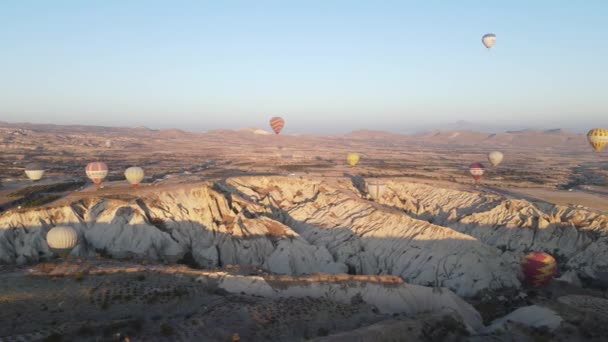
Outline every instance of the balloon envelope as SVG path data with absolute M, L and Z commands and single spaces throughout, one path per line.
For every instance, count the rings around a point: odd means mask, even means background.
M 280 117 L 272 117 L 270 120 L 270 125 L 273 131 L 278 135 L 281 131 L 283 128 L 285 124 L 285 121 Z
M 502 153 L 498 151 L 494 151 L 490 153 L 489 152 L 488 159 L 491 164 L 491 165 L 495 167 L 501 163 L 504 157 L 503 153 Z
M 496 35 L 492 33 L 487 33 L 489 34 L 485 34 L 482 38 L 482 42 L 485 47 L 489 49 L 495 44 L 496 40 Z
M 76 231 L 72 228 L 68 226 L 57 226 L 48 231 L 46 238 L 48 246 L 52 249 L 58 251 L 68 251 L 75 247 L 78 241 L 78 235 Z
M 347 154 L 347 161 L 350 166 L 354 166 L 359 162 L 360 158 L 360 157 L 358 154 L 354 153 L 351 153 Z
M 25 172 L 27 177 L 31 180 L 40 180 L 44 174 L 45 170 L 41 164 L 37 163 L 31 163 L 27 165 L 26 164 Z
M 125 176 L 128 182 L 133 185 L 138 185 L 143 180 L 145 175 L 143 169 L 139 167 L 130 167 L 125 170 Z
M 555 259 L 549 254 L 542 252 L 533 252 L 526 255 L 522 263 L 522 270 L 526 279 L 526 281 L 535 287 L 541 287 L 545 285 L 554 277 L 557 268 Z
M 608 143 L 608 129 L 596 128 L 591 130 L 587 133 L 587 137 L 588 141 L 595 151 L 599 153 Z
M 100 185 L 108 174 L 108 168 L 106 164 L 102 162 L 90 162 L 86 167 L 86 173 L 87 177 L 91 179 L 96 185 Z
M 475 181 L 479 181 L 485 172 L 485 167 L 480 163 L 474 163 L 470 165 L 469 170 L 469 171 L 471 175 L 475 180 Z
M 367 182 L 367 191 L 370 196 L 374 199 L 376 200 L 382 197 L 386 189 L 386 186 L 384 182 L 380 180 L 375 179 Z

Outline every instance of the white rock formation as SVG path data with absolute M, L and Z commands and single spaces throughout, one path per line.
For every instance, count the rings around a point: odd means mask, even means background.
M 593 211 L 540 203 L 531 203 L 527 201 L 506 199 L 500 196 L 447 189 L 412 183 L 388 181 L 389 189 L 380 201 L 384 204 L 403 209 L 411 216 L 432 222 L 458 231 L 476 238 L 482 242 L 508 252 L 512 261 L 517 263 L 525 250 L 539 250 L 546 251 L 557 257 L 567 260 L 566 267 L 576 272 L 580 277 L 597 278 L 600 272 L 608 271 L 608 216 Z
M 386 181 L 387 189 L 378 202 L 364 201 L 347 178 L 336 181 L 287 177 L 243 177 L 215 183 L 202 183 L 198 186 L 180 187 L 131 199 L 85 198 L 65 206 L 6 212 L 0 215 L 0 263 L 34 262 L 52 256 L 44 239 L 49 228 L 59 224 L 72 226 L 79 233 L 79 245 L 71 255 L 90 256 L 100 252 L 118 258 L 152 259 L 173 262 L 190 256 L 200 265 L 208 268 L 233 264 L 259 266 L 278 274 L 342 273 L 398 275 L 408 283 L 449 288 L 461 296 L 471 296 L 482 290 L 521 286 L 518 277 L 521 257 L 527 248 L 545 250 L 555 255 L 580 277 L 596 278 L 608 269 L 608 217 L 590 211 L 537 204 L 490 195 L 434 187 L 404 182 Z
M 271 298 L 288 297 L 303 297 L 324 298 L 343 303 L 349 303 L 353 300 L 361 300 L 378 308 L 381 313 L 403 313 L 410 315 L 433 312 L 443 312 L 460 316 L 467 327 L 474 331 L 482 328 L 483 326 L 480 314 L 469 304 L 447 289 L 434 289 L 427 287 L 398 283 L 386 284 L 360 281 L 328 282 L 313 277 L 310 281 L 303 281 L 296 278 L 292 285 L 277 281 L 275 285 L 261 277 L 231 275 L 223 272 L 202 276 L 196 279 L 201 282 L 215 285 L 231 293 L 243 293 Z
M 552 310 L 547 308 L 535 305 L 520 308 L 503 317 L 492 322 L 489 326 L 482 329 L 482 333 L 490 333 L 500 329 L 504 331 L 507 329 L 505 325 L 509 322 L 516 322 L 531 327 L 539 328 L 540 327 L 545 327 L 554 330 L 558 328 L 563 320 L 559 315 Z

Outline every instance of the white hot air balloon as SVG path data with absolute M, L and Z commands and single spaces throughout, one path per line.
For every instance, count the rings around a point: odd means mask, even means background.
M 488 49 L 489 49 L 495 44 L 496 40 L 496 35 L 492 33 L 487 33 L 489 34 L 485 34 L 482 38 L 482 42 L 484 46 Z
M 382 197 L 386 189 L 386 186 L 384 182 L 380 180 L 375 179 L 367 182 L 367 191 L 370 196 L 375 200 L 377 200 Z
M 54 251 L 54 252 L 63 256 L 67 256 L 70 252 L 76 245 L 78 241 L 78 235 L 76 231 L 72 228 L 68 226 L 57 226 L 48 231 L 46 238 L 49 248 Z
M 37 163 L 31 163 L 27 165 L 26 166 L 25 171 L 26 175 L 30 180 L 35 181 L 40 180 L 43 176 L 45 172 L 45 170 L 41 164 Z
M 125 170 L 125 176 L 128 182 L 135 187 L 139 186 L 139 183 L 143 180 L 145 175 L 143 169 L 139 167 L 130 167 Z
M 502 153 L 498 151 L 494 151 L 488 154 L 488 159 L 492 166 L 496 167 L 497 166 L 501 163 L 504 157 L 503 153 Z

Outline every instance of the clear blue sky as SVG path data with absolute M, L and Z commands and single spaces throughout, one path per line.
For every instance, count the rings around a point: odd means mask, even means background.
M 346 1 L 318 0 L 296 1 L 228 0 L 200 1 L 130 1 L 126 0 L 82 1 L 4 0 L 0 2 L 0 121 L 70 123 L 121 126 L 145 125 L 154 128 L 173 127 L 194 130 L 217 128 L 266 127 L 269 116 L 280 115 L 287 120 L 286 132 L 344 132 L 361 128 L 406 131 L 460 120 L 516 126 L 523 125 L 584 130 L 590 126 L 608 126 L 608 0 L 563 1 L 553 0 L 464 1 Z M 489 53 L 481 44 L 481 36 L 489 31 L 497 34 L 497 43 Z

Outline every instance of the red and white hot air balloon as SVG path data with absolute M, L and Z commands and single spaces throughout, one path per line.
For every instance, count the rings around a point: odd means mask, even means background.
M 278 135 L 284 127 L 285 123 L 284 119 L 280 117 L 272 117 L 270 120 L 270 125 L 273 131 Z
M 522 270 L 528 283 L 534 287 L 541 287 L 547 284 L 554 276 L 557 269 L 556 260 L 549 254 L 542 252 L 532 252 L 525 256 L 522 263 Z
M 86 167 L 86 173 L 87 177 L 91 179 L 95 185 L 96 184 L 98 188 L 99 187 L 108 174 L 108 168 L 106 164 L 102 162 L 90 162 Z
M 470 173 L 476 182 L 479 181 L 485 172 L 485 168 L 483 164 L 477 162 L 470 165 L 469 170 Z

